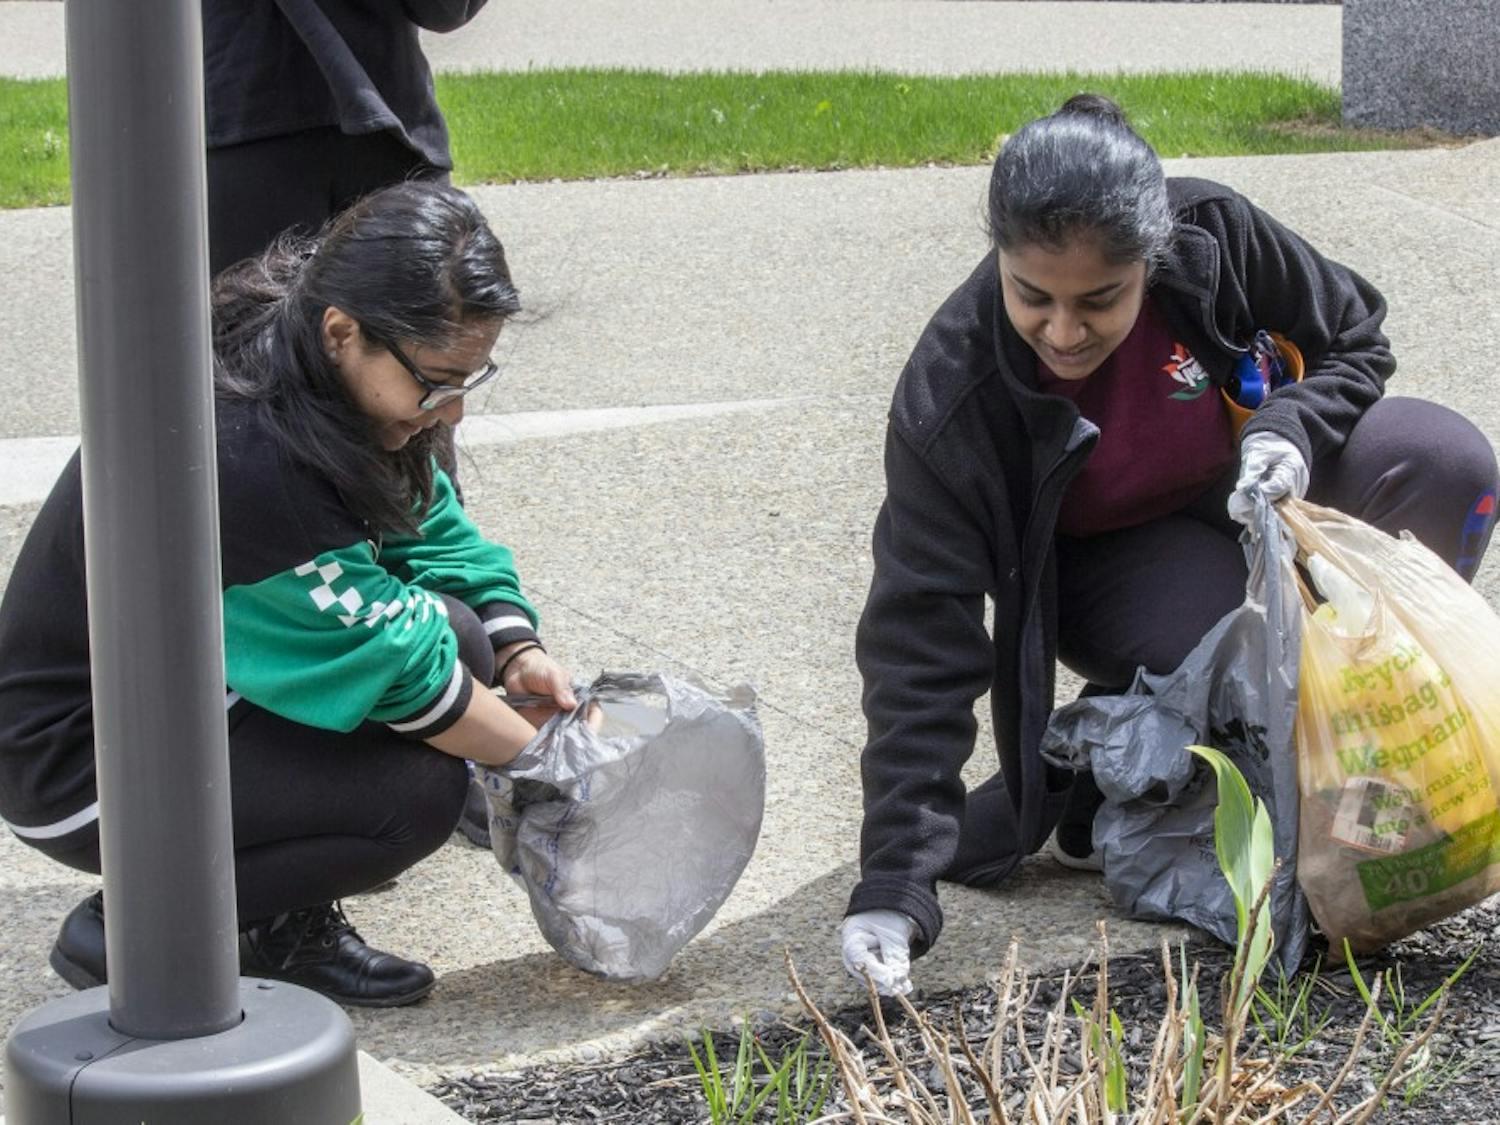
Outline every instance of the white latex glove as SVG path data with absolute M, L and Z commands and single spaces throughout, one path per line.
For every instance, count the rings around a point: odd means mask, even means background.
M 901 912 L 892 910 L 873 910 L 850 915 L 844 919 L 841 930 L 842 957 L 845 968 L 854 979 L 863 983 L 866 970 L 881 996 L 903 995 L 910 992 L 912 986 L 909 978 L 911 941 L 918 930 L 913 919 Z
M 1252 488 L 1258 484 L 1268 502 L 1274 502 L 1289 495 L 1300 499 L 1305 495 L 1309 481 L 1309 469 L 1298 448 L 1289 441 L 1273 434 L 1262 432 L 1248 435 L 1241 444 L 1241 469 L 1235 490 L 1228 502 L 1228 512 L 1237 522 L 1249 526 L 1253 519 L 1255 509 Z

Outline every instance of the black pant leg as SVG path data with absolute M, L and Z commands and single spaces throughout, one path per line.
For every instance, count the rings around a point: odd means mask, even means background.
M 362 197 L 383 187 L 408 180 L 448 182 L 450 176 L 446 170 L 435 167 L 388 131 L 353 135 L 340 134 L 334 143 L 339 157 L 330 170 L 330 215 L 341 212 Z
M 1352 431 L 1341 452 L 1312 466 L 1308 499 L 1342 511 L 1393 535 L 1408 530 L 1467 579 L 1474 577 L 1494 529 L 1498 473 L 1493 447 L 1471 422 L 1447 408 L 1418 399 L 1386 398 L 1373 405 Z
M 448 173 L 429 164 L 389 133 L 346 135 L 336 127 L 323 127 L 209 150 L 207 156 L 210 268 L 213 275 L 239 260 L 261 253 L 278 234 L 295 226 L 308 235 L 318 231 L 326 221 L 365 194 L 408 178 L 445 179 Z
M 238 917 L 242 928 L 283 912 L 315 905 L 371 889 L 402 873 L 442 845 L 458 821 L 469 782 L 464 761 L 369 722 L 347 735 L 301 725 L 241 701 L 229 740 Z M 25 840 L 44 854 L 76 870 L 97 875 L 101 870 L 97 819 L 61 841 Z
M 464 761 L 416 741 L 405 739 L 372 722 L 346 734 L 316 730 L 255 708 L 238 723 L 231 737 L 237 897 L 241 926 L 288 911 L 366 891 L 400 874 L 443 845 L 457 822 L 467 790 L 468 774 Z
M 241 925 L 367 890 L 400 874 L 443 844 L 458 820 L 469 784 L 465 761 L 391 732 L 383 724 L 366 723 L 348 734 L 301 725 L 242 701 L 231 711 L 229 743 L 238 909 Z M 460 601 L 442 595 L 463 663 L 485 685 L 494 678 L 494 650 L 476 614 Z M 89 874 L 101 873 L 97 819 L 62 838 L 23 840 L 56 861 Z
M 230 731 L 238 899 L 242 923 L 367 890 L 396 876 L 439 848 L 452 832 L 462 810 L 470 776 L 465 762 L 420 742 L 401 737 L 379 723 L 367 722 L 348 734 L 309 728 L 255 708 Z M 486 686 L 494 677 L 494 654 L 490 640 L 474 611 L 457 599 L 441 594 L 464 666 Z
M 1156 675 L 1173 671 L 1222 617 L 1243 604 L 1248 573 L 1243 550 L 1237 540 L 1238 526 L 1225 519 L 1222 524 L 1183 512 L 1137 526 L 1082 539 L 1061 537 L 1057 541 L 1059 603 L 1058 646 L 1060 662 L 1100 690 L 1124 691 L 1141 665 Z
M 493 682 L 496 669 L 493 644 L 477 614 L 464 603 L 446 594 L 441 593 L 440 597 L 448 611 L 449 624 L 457 639 L 459 659 L 482 684 L 488 686 Z
M 1062 663 L 1094 684 L 1124 690 L 1140 664 L 1157 675 L 1174 670 L 1208 630 L 1243 601 L 1247 572 L 1237 526 L 1223 510 L 1234 478 L 1231 472 L 1185 511 L 1139 526 L 1084 539 L 1058 538 L 1059 652 Z M 1492 446 L 1474 425 L 1448 408 L 1416 399 L 1388 398 L 1376 403 L 1361 419 L 1340 452 L 1311 466 L 1309 500 L 1345 512 L 1394 535 L 1406 529 L 1466 576 L 1471 576 L 1485 552 L 1493 527 L 1500 476 Z
M 332 213 L 332 178 L 340 133 L 336 127 L 306 131 L 207 150 L 207 172 L 210 276 L 241 260 L 262 253 L 277 235 L 294 226 L 307 235 L 317 231 Z

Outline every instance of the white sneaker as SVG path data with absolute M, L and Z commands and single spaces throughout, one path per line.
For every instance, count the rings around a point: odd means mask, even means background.
M 1045 850 L 1061 865 L 1074 870 L 1098 872 L 1102 872 L 1103 868 L 1102 855 L 1096 850 L 1092 850 L 1085 856 L 1075 856 L 1064 850 L 1058 841 L 1056 828 L 1054 829 L 1044 845 Z

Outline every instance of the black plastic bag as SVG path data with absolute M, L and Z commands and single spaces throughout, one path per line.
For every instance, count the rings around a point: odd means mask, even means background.
M 1218 791 L 1212 770 L 1185 749 L 1195 743 L 1223 750 L 1244 775 L 1253 795 L 1264 800 L 1271 817 L 1278 868 L 1270 898 L 1280 960 L 1290 973 L 1300 963 L 1308 935 L 1307 904 L 1296 882 L 1299 800 L 1294 732 L 1300 655 L 1300 604 L 1294 571 L 1295 545 L 1275 509 L 1261 497 L 1256 504 L 1256 525 L 1242 536 L 1250 571 L 1245 604 L 1222 619 L 1174 672 L 1159 677 L 1140 670 L 1126 694 L 1083 698 L 1054 712 L 1043 741 L 1043 754 L 1056 764 L 1092 772 L 1105 800 L 1095 820 L 1092 842 L 1102 856 L 1106 883 L 1116 904 L 1133 918 L 1186 921 L 1233 945 L 1238 939 L 1235 902 L 1216 859 L 1212 826 Z

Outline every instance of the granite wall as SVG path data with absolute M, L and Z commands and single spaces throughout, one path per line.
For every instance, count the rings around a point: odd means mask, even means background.
M 1346 124 L 1400 128 L 1427 125 L 1462 134 L 1500 135 L 1500 0 L 1345 0 L 1343 14 L 1343 113 Z

